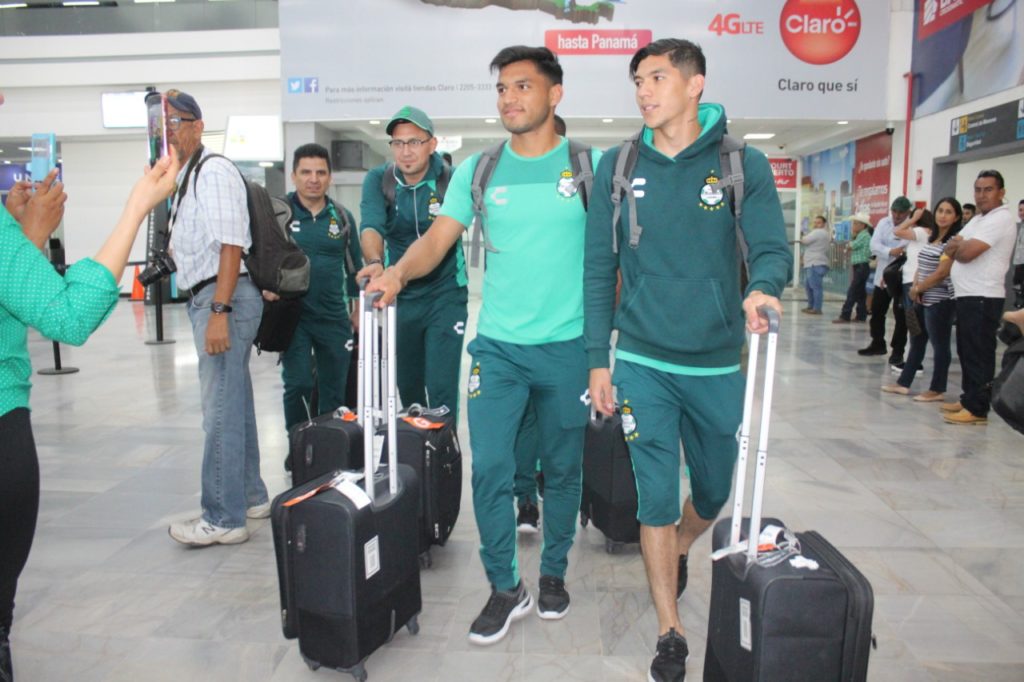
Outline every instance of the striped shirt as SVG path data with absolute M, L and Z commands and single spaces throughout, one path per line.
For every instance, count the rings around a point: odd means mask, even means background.
M 239 171 L 227 159 L 215 158 L 204 163 L 197 178 L 194 170 L 188 181 L 188 189 L 183 197 L 172 207 L 172 226 L 171 253 L 177 267 L 177 286 L 186 289 L 218 274 L 221 245 L 233 245 L 248 249 L 251 245 L 246 189 Z M 187 173 L 188 163 L 178 175 L 179 187 Z M 204 148 L 201 159 L 211 153 Z M 244 264 L 239 271 L 245 272 Z
M 935 272 L 938 267 L 945 245 L 940 241 L 924 245 L 917 254 L 917 280 L 920 281 L 928 277 Z M 926 307 L 951 298 L 953 290 L 952 283 L 948 275 L 945 279 L 934 286 L 922 292 L 922 302 Z

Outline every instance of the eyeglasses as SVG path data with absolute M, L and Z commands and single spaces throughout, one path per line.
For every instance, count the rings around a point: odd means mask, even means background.
M 167 118 L 167 126 L 170 130 L 175 131 L 180 128 L 181 123 L 186 122 L 193 122 L 197 120 L 196 118 L 184 118 L 175 116 Z
M 414 139 L 404 140 L 395 139 L 388 142 L 389 147 L 393 150 L 401 150 L 407 147 L 413 151 L 417 151 L 423 145 L 427 144 L 431 138 L 423 139 Z

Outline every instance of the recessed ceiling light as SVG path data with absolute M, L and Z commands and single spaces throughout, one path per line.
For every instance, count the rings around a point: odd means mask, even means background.
M 602 123 L 613 123 L 615 119 L 611 118 L 603 118 L 602 121 Z
M 266 168 L 271 168 L 274 166 L 273 162 L 263 161 L 264 162 L 259 162 L 259 167 Z
M 99 0 L 67 0 L 61 3 L 65 7 L 93 6 L 99 6 L 100 4 Z
M 4 4 L 0 4 L 0 9 L 9 9 L 24 8 L 28 7 L 27 3 L 6 3 Z
M 744 139 L 751 140 L 765 140 L 772 139 L 776 135 L 773 133 L 748 133 L 744 135 Z
M 493 124 L 497 122 L 497 119 L 493 118 L 486 118 L 484 123 Z
M 380 125 L 382 121 L 378 120 L 369 120 L 369 124 L 372 125 Z
M 31 147 L 18 147 L 19 150 L 28 152 L 32 152 L 35 150 Z
M 11 161 L 5 159 L 3 163 L 6 165 L 10 165 L 11 163 Z
M 837 121 L 837 124 L 840 125 L 848 125 L 849 121 L 844 120 L 842 121 Z
M 146 4 L 167 3 L 172 3 L 176 0 L 133 0 L 137 4 Z

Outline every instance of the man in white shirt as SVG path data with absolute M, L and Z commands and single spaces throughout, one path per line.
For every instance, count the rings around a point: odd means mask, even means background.
M 997 170 L 987 170 L 980 172 L 973 186 L 978 213 L 967 226 L 947 243 L 944 255 L 954 259 L 951 274 L 956 300 L 957 322 L 957 349 L 962 371 L 962 392 L 959 402 L 942 404 L 944 420 L 952 424 L 985 424 L 990 406 L 991 384 L 995 374 L 997 340 L 996 336 L 1006 294 L 1005 277 L 1013 251 L 1016 235 L 1015 221 L 1009 209 L 1003 202 L 1005 191 L 1003 177 Z
M 895 324 L 891 344 L 892 351 L 889 361 L 893 366 L 902 363 L 907 336 L 905 319 L 903 313 L 901 297 L 892 298 L 884 285 L 883 276 L 885 268 L 892 260 L 905 254 L 906 241 L 895 237 L 893 233 L 896 225 L 900 225 L 909 215 L 913 205 L 906 196 L 899 196 L 892 202 L 890 215 L 880 220 L 875 227 L 871 240 L 871 250 L 876 258 L 876 270 L 871 304 L 870 323 L 871 343 L 866 347 L 857 351 L 861 355 L 884 355 L 887 351 L 885 336 L 885 318 L 891 302 L 893 307 Z
M 201 516 L 171 525 L 168 532 L 175 541 L 192 546 L 241 543 L 249 539 L 246 518 L 266 518 L 270 510 L 267 490 L 260 476 L 260 462 L 249 360 L 263 308 L 261 292 L 249 278 L 242 263 L 243 251 L 251 246 L 247 192 L 239 170 L 226 158 L 212 157 L 200 142 L 204 126 L 200 107 L 193 97 L 176 89 L 166 92 L 168 107 L 168 142 L 176 148 L 182 167 L 172 205 L 171 248 L 177 269 L 178 287 L 191 293 L 188 308 L 198 360 L 205 441 L 201 478 Z

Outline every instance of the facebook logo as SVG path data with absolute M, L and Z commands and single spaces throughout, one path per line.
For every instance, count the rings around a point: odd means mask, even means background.
M 288 78 L 288 93 L 290 94 L 303 93 L 303 78 Z
M 304 81 L 304 92 L 309 93 L 317 93 L 319 90 L 319 79 L 316 77 L 307 77 Z

